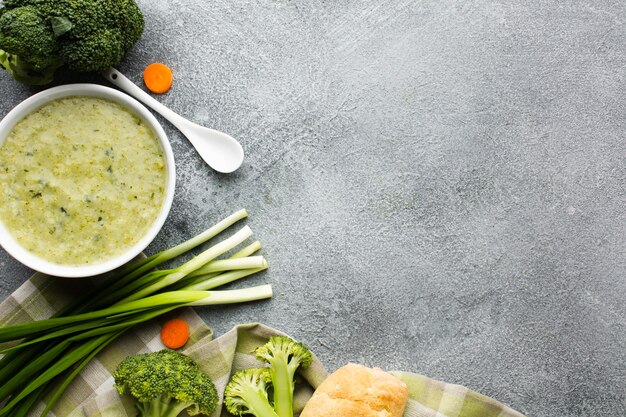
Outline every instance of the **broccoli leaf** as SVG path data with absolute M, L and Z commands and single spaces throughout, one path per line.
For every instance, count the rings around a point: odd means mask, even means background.
M 53 32 L 56 37 L 59 37 L 71 30 L 74 27 L 70 20 L 64 17 L 58 17 L 54 16 L 50 20 Z

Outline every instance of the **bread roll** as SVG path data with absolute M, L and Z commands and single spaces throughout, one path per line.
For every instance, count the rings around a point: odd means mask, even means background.
M 377 368 L 368 368 L 362 365 L 349 363 L 332 373 L 317 389 L 301 413 L 300 417 L 402 417 L 408 398 L 408 390 L 405 384 L 396 377 Z

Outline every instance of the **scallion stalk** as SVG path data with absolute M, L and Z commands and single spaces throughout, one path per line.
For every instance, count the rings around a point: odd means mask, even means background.
M 51 392 L 43 416 L 50 410 L 82 368 L 99 352 L 130 328 L 183 306 L 195 307 L 255 301 L 272 297 L 271 285 L 262 285 L 250 288 L 223 290 L 217 288 L 265 269 L 269 266 L 263 256 L 251 256 L 262 247 L 257 240 L 225 259 L 217 259 L 245 242 L 253 233 L 247 225 L 233 235 L 222 240 L 176 268 L 165 270 L 153 270 L 157 267 L 217 236 L 248 215 L 247 211 L 239 210 L 197 236 L 183 243 L 119 269 L 82 299 L 70 304 L 49 319 L 13 325 L 0 328 L 0 342 L 22 341 L 0 352 L 4 354 L 0 361 L 0 416 L 25 416 L 35 407 L 46 392 Z

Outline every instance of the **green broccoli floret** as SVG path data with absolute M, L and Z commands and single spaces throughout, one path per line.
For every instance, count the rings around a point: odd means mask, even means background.
M 228 411 L 232 414 L 240 416 L 246 414 L 251 414 L 257 417 L 278 417 L 269 401 L 268 390 L 271 379 L 268 368 L 253 368 L 239 371 L 234 374 L 225 389 L 225 396 L 224 403 Z
M 274 402 L 274 407 L 279 417 L 293 417 L 293 397 L 295 382 L 295 376 L 296 370 L 300 367 L 308 367 L 312 361 L 312 354 L 306 346 L 287 337 L 283 336 L 272 336 L 266 344 L 258 348 L 255 353 L 258 359 L 262 360 L 268 363 L 274 392 L 273 396 Z
M 144 25 L 143 14 L 134 0 L 5 0 L 0 9 L 0 65 L 9 71 L 19 81 L 31 84 L 45 84 L 51 82 L 57 68 L 64 66 L 73 71 L 80 72 L 100 72 L 112 66 L 119 64 L 124 55 L 141 37 Z
M 57 40 L 52 31 L 47 28 L 36 7 L 32 6 L 26 6 L 14 9 L 5 9 L 0 16 L 0 63 L 3 67 L 11 72 L 18 81 L 26 83 L 38 84 L 52 81 L 54 71 L 63 64 L 61 57 L 56 54 L 57 46 Z
M 225 391 L 225 404 L 230 413 L 237 415 L 251 414 L 257 417 L 293 417 L 293 397 L 295 385 L 296 370 L 307 367 L 311 364 L 313 358 L 312 354 L 306 346 L 285 336 L 272 336 L 267 343 L 256 349 L 255 354 L 258 359 L 265 362 L 268 366 L 260 369 L 248 369 L 234 374 Z M 270 404 L 267 393 L 268 381 L 272 388 L 272 400 Z
M 204 414 L 209 415 L 213 412 L 217 404 L 217 393 L 214 385 L 210 378 L 202 372 L 196 363 L 189 357 L 179 352 L 168 350 L 164 350 L 156 352 L 128 356 L 119 364 L 113 374 L 117 391 L 121 394 L 129 393 L 134 399 L 140 417 L 177 417 L 184 409 L 190 415 Z

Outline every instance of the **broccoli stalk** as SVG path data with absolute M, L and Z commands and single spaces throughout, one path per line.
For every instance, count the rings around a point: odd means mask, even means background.
M 256 358 L 265 362 L 268 366 L 264 368 L 245 369 L 234 374 L 225 390 L 225 404 L 229 412 L 236 415 L 251 414 L 257 417 L 293 417 L 293 397 L 295 385 L 295 374 L 298 369 L 308 367 L 312 361 L 312 354 L 306 346 L 285 336 L 272 336 L 267 343 L 255 350 Z M 267 392 L 268 382 L 271 383 L 273 395 L 273 406 L 270 406 Z
M 0 67 L 9 71 L 15 79 L 23 83 L 40 85 L 51 82 L 57 69 L 64 66 L 73 71 L 82 72 L 100 72 L 112 66 L 119 64 L 125 53 L 140 39 L 144 25 L 143 15 L 134 0 L 12 0 L 0 2 Z
M 197 364 L 189 357 L 179 352 L 170 350 L 128 356 L 119 364 L 114 372 L 115 387 L 120 394 L 129 393 L 133 398 L 140 417 L 175 417 L 185 411 L 191 416 L 199 414 L 210 415 L 214 410 L 218 401 L 216 389 L 209 376 L 203 373 Z

